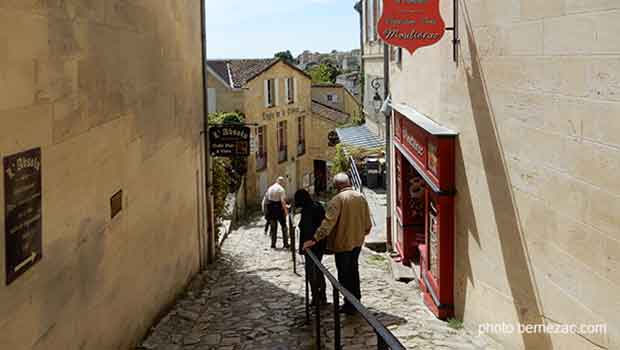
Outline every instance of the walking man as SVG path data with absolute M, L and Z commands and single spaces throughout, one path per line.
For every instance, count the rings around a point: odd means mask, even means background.
M 266 200 L 266 210 L 267 212 L 266 217 L 270 227 L 271 239 L 271 248 L 275 248 L 277 240 L 277 224 L 279 223 L 281 227 L 283 235 L 284 249 L 289 248 L 288 237 L 288 232 L 286 220 L 288 213 L 288 208 L 286 202 L 286 191 L 284 187 L 286 183 L 285 177 L 279 177 L 276 182 L 271 186 L 268 189 L 265 196 Z
M 358 259 L 366 236 L 371 232 L 372 224 L 368 203 L 361 193 L 353 190 L 348 175 L 344 173 L 338 173 L 334 179 L 334 184 L 339 193 L 329 202 L 325 219 L 314 235 L 314 239 L 304 243 L 304 249 L 308 249 L 323 239 L 327 237 L 327 249 L 335 253 L 336 264 L 339 282 L 360 301 L 361 299 L 359 268 Z M 355 314 L 355 309 L 346 299 L 344 304 L 339 311 L 349 314 Z

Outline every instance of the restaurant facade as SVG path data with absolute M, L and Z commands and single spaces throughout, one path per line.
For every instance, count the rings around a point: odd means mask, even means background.
M 467 328 L 482 329 L 508 349 L 568 349 L 620 349 L 620 215 L 620 181 L 616 180 L 620 164 L 620 86 L 620 46 L 614 34 L 620 15 L 620 4 L 568 2 L 556 6 L 536 2 L 492 1 L 461 2 L 441 1 L 439 9 L 446 26 L 455 31 L 446 31 L 435 45 L 416 49 L 413 54 L 395 46 L 390 46 L 389 84 L 391 96 L 391 152 L 393 239 L 398 261 L 413 268 L 426 305 L 437 318 L 463 320 Z M 549 327 L 578 325 L 578 329 L 570 332 L 521 332 L 528 325 Z M 513 325 L 512 333 L 484 327 L 483 325 Z

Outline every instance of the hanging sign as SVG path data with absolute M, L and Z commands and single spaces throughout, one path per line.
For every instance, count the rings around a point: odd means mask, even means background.
M 37 148 L 7 157 L 3 159 L 5 202 L 5 251 L 6 285 L 10 284 L 42 259 L 42 210 L 41 165 L 41 149 Z
M 384 0 L 383 13 L 378 24 L 378 32 L 380 36 L 386 43 L 390 45 L 404 48 L 412 54 L 420 47 L 429 46 L 439 42 L 445 33 L 445 23 L 441 17 L 439 6 L 439 0 Z
M 227 157 L 247 157 L 250 153 L 250 128 L 248 127 L 237 125 L 223 125 L 221 126 L 214 126 L 209 129 L 210 153 L 212 156 Z

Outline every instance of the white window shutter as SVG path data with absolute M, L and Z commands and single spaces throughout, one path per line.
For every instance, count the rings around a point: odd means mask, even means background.
M 284 79 L 285 85 L 284 90 L 285 88 L 285 101 L 287 104 L 290 100 L 289 92 L 289 79 Z
M 269 82 L 268 80 L 264 80 L 264 101 L 265 107 L 269 107 Z
M 279 96 L 280 94 L 280 89 L 278 89 L 278 79 L 276 78 L 277 79 L 273 79 L 273 90 L 274 94 L 273 105 L 276 106 L 280 104 Z
M 275 92 L 274 106 L 278 106 L 279 104 L 279 86 L 278 81 L 280 80 L 276 78 L 276 79 L 273 80 L 274 84 L 274 94 Z
M 293 100 L 296 104 L 298 101 L 298 82 L 296 78 L 293 78 L 293 91 L 294 97 L 293 95 L 294 100 Z

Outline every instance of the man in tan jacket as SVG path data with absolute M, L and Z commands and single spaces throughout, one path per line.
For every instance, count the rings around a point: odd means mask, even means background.
M 334 185 L 339 192 L 330 202 L 327 209 L 325 219 L 314 236 L 314 240 L 308 241 L 303 245 L 305 249 L 312 247 L 317 241 L 327 238 L 327 249 L 335 253 L 335 257 L 339 282 L 357 298 L 361 299 L 359 268 L 358 262 L 361 249 L 366 237 L 371 231 L 372 225 L 368 203 L 362 194 L 352 189 L 348 174 L 340 173 L 335 176 Z M 339 311 L 349 314 L 355 313 L 353 306 L 346 301 Z

